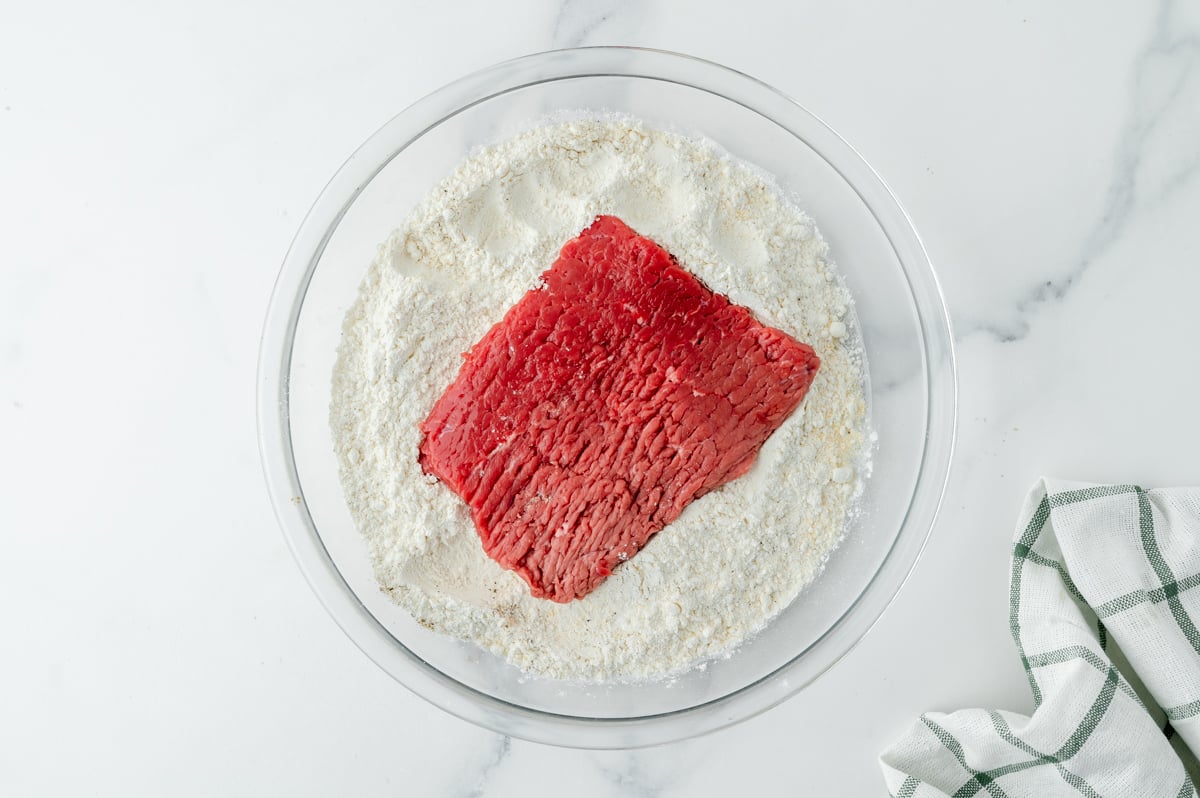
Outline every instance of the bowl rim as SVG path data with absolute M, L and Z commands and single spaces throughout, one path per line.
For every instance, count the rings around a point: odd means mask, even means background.
M 418 696 L 460 718 L 502 734 L 560 746 L 601 749 L 655 745 L 712 732 L 762 713 L 808 686 L 842 658 L 872 629 L 909 577 L 931 534 L 945 492 L 957 433 L 957 375 L 950 319 L 936 274 L 913 223 L 894 193 L 859 152 L 822 120 L 786 94 L 744 73 L 694 56 L 647 48 L 603 46 L 549 50 L 505 61 L 464 76 L 432 92 L 391 118 L 351 154 L 325 186 L 301 223 L 282 264 L 269 303 L 260 343 L 257 382 L 257 426 L 264 476 L 278 522 L 293 556 L 314 592 L 344 633 L 378 666 Z M 686 708 L 645 716 L 600 718 L 557 714 L 518 705 L 482 692 L 449 677 L 403 645 L 363 604 L 335 565 L 307 509 L 291 446 L 288 391 L 293 339 L 311 278 L 334 231 L 364 188 L 400 151 L 447 119 L 475 105 L 516 90 L 553 81 L 603 76 L 660 80 L 708 92 L 756 112 L 798 138 L 835 170 L 872 213 L 892 248 L 908 282 L 922 334 L 922 362 L 926 385 L 926 437 L 909 506 L 891 547 L 865 589 L 824 634 L 778 669 L 726 695 Z M 799 662 L 820 646 L 826 658 L 801 674 Z M 846 627 L 851 617 L 862 619 L 852 631 Z M 805 135 L 792 128 L 802 122 Z M 790 126 L 779 115 L 791 116 Z

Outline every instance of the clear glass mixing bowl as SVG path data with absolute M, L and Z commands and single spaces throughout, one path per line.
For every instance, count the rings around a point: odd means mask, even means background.
M 705 733 L 755 715 L 804 688 L 842 657 L 873 625 L 904 582 L 924 546 L 942 498 L 953 446 L 956 405 L 955 367 L 948 319 L 932 267 L 911 222 L 887 186 L 856 151 L 818 118 L 767 85 L 716 64 L 666 52 L 606 47 L 547 52 L 500 64 L 447 85 L 396 116 L 351 155 L 315 202 L 286 256 L 272 297 L 262 340 L 258 381 L 260 446 L 270 494 L 292 551 L 316 593 L 348 636 L 385 671 L 422 697 L 457 716 L 504 734 L 560 745 L 607 749 L 650 745 Z M 530 677 L 479 648 L 423 629 L 381 592 L 342 496 L 327 419 L 331 374 L 342 321 L 375 250 L 420 199 L 470 151 L 560 110 L 622 111 L 658 126 L 706 136 L 734 155 L 769 172 L 815 218 L 854 297 L 868 360 L 872 424 L 879 439 L 861 513 L 820 577 L 765 629 L 728 658 L 668 680 L 635 684 L 583 684 Z

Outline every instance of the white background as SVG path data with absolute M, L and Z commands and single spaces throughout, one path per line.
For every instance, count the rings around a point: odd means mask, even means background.
M 1160 486 L 1200 482 L 1200 257 L 1200 11 L 1194 3 L 997 3 L 587 2 L 121 2 L 9 3 L 0 11 L 0 757 L 0 795 L 303 795 L 512 796 L 569 790 L 573 796 L 884 795 L 876 755 L 923 711 L 983 705 L 1027 711 L 1033 706 L 1007 631 L 1007 551 L 1021 497 L 1039 474 Z M 696 741 L 635 753 L 580 753 L 504 739 L 441 713 L 386 677 L 341 634 L 304 583 L 277 530 L 259 472 L 254 421 L 255 354 L 275 271 L 308 205 L 348 153 L 401 108 L 459 75 L 509 57 L 561 45 L 634 43 L 689 52 L 750 73 L 794 96 L 856 144 L 907 205 L 939 271 L 955 323 L 961 376 L 960 444 L 942 517 L 908 586 L 867 639 L 819 683 L 759 719 Z

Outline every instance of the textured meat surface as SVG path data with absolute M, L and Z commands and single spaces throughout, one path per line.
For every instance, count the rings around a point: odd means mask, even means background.
M 527 580 L 534 596 L 564 602 L 586 595 L 698 497 L 747 472 L 764 440 L 800 405 L 820 363 L 812 348 L 757 322 L 746 309 L 711 291 L 675 263 L 667 252 L 614 217 L 603 216 L 564 247 L 539 288 L 530 291 L 469 351 L 459 374 L 421 426 L 420 464 L 466 500 L 487 555 Z

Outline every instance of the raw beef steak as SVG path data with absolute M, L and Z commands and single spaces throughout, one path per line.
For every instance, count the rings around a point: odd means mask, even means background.
M 487 555 L 527 580 L 533 595 L 563 603 L 586 595 L 698 497 L 747 472 L 764 440 L 800 405 L 820 364 L 812 349 L 780 331 L 758 323 L 747 310 L 714 293 L 678 265 L 667 252 L 614 217 L 602 216 L 563 249 L 539 288 L 530 291 L 469 351 L 459 374 L 421 426 L 420 464 L 466 500 Z

